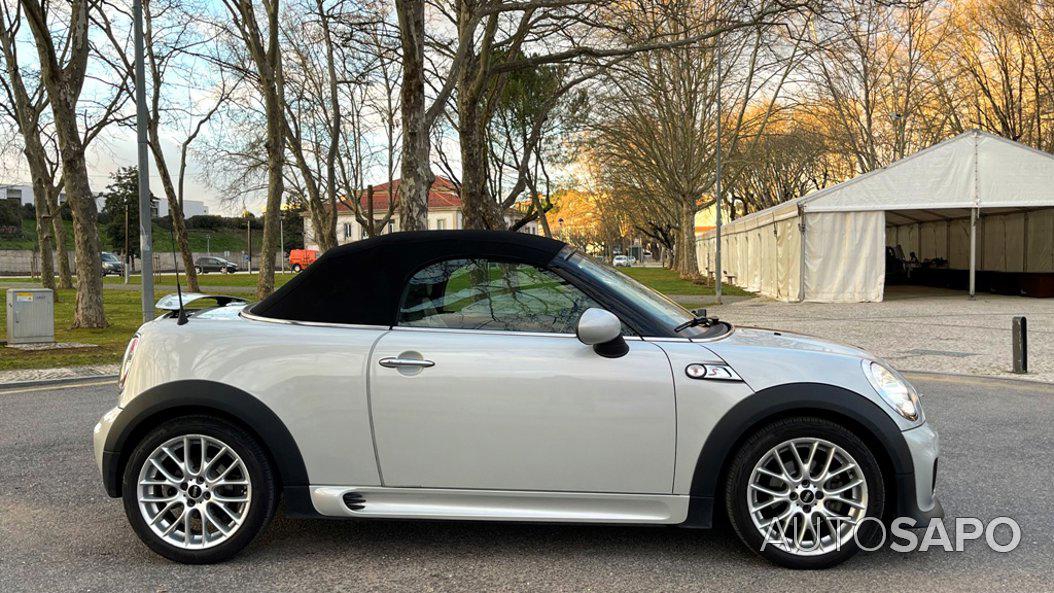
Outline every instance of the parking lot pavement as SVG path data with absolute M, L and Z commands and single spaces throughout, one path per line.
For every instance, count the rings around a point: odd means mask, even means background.
M 901 370 L 1011 377 L 1012 359 L 1011 323 L 1014 316 L 1024 316 L 1028 319 L 1029 373 L 1025 378 L 1054 384 L 1054 300 L 985 294 L 979 294 L 972 300 L 962 291 L 895 286 L 886 288 L 886 301 L 879 303 L 782 303 L 760 298 L 709 307 L 709 313 L 737 324 L 779 328 L 855 345 L 885 358 Z
M 22 591 L 386 591 L 863 591 L 886 590 L 937 591 L 1050 591 L 1054 578 L 1054 470 L 1050 457 L 1054 445 L 1054 386 L 1000 380 L 912 375 L 924 394 L 924 410 L 941 434 L 942 453 L 937 487 L 952 526 L 954 517 L 1014 517 L 1023 529 L 1019 548 L 1001 555 L 974 541 L 963 554 L 934 550 L 904 554 L 886 551 L 859 555 L 839 567 L 821 572 L 798 572 L 772 567 L 745 551 L 728 530 L 700 531 L 669 528 L 519 525 L 491 523 L 293 520 L 279 518 L 257 543 L 231 562 L 212 566 L 179 566 L 152 554 L 138 541 L 127 524 L 119 501 L 105 497 L 93 461 L 89 436 L 94 422 L 115 400 L 114 385 L 0 393 L 0 569 L 0 591 Z

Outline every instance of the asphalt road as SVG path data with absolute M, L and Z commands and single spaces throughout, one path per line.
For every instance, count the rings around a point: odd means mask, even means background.
M 562 526 L 383 521 L 363 522 L 278 519 L 248 551 L 223 565 L 192 567 L 173 564 L 146 550 L 127 525 L 120 503 L 105 496 L 91 456 L 90 430 L 99 415 L 114 404 L 114 385 L 44 389 L 0 395 L 0 591 L 19 591 L 429 591 L 864 591 L 887 590 L 936 591 L 1051 591 L 1054 584 L 1054 386 L 930 375 L 913 377 L 923 392 L 926 413 L 941 433 L 943 449 L 938 489 L 949 518 L 1011 516 L 1021 524 L 1023 535 L 1018 549 L 1001 555 L 974 541 L 963 554 L 936 550 L 903 554 L 887 551 L 859 555 L 839 567 L 823 572 L 798 572 L 772 567 L 745 551 L 728 530 L 696 531 L 673 528 Z

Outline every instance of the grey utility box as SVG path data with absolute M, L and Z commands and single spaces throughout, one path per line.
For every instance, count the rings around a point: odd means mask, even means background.
M 54 295 L 51 289 L 8 289 L 6 301 L 7 341 L 8 345 L 42 343 L 54 343 Z

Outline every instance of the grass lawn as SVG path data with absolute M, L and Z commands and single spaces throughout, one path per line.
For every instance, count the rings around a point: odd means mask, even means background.
M 701 284 L 697 284 L 681 279 L 675 271 L 660 267 L 634 267 L 630 268 L 619 268 L 620 271 L 653 289 L 668 295 L 714 295 L 714 286 L 708 286 Z M 722 294 L 730 296 L 739 296 L 752 294 L 727 283 L 722 286 Z
M 132 286 L 124 287 L 122 278 L 108 277 L 104 280 L 104 307 L 110 326 L 102 330 L 70 329 L 76 293 L 72 290 L 59 290 L 56 306 L 56 340 L 60 342 L 74 342 L 96 344 L 96 348 L 71 349 L 35 352 L 23 352 L 0 347 L 0 370 L 31 368 L 46 368 L 119 363 L 127 342 L 141 324 L 140 295 L 136 288 L 141 282 L 141 277 L 132 276 L 129 281 Z M 619 268 L 624 272 L 651 288 L 670 295 L 712 295 L 713 288 L 681 280 L 676 272 L 662 268 Z M 222 291 L 251 296 L 257 280 L 257 274 L 217 274 L 199 276 L 201 288 L 207 291 L 211 287 L 229 287 Z M 175 275 L 162 275 L 155 278 L 157 298 L 175 291 Z M 20 281 L 24 284 L 28 279 L 0 279 L 0 293 Z M 749 294 L 736 287 L 725 285 L 724 295 L 740 295 Z M 276 284 L 280 286 L 292 278 L 294 274 L 276 274 Z M 6 328 L 6 310 L 0 307 L 0 327 Z
M 109 290 L 105 292 L 104 307 L 110 326 L 102 330 L 85 329 L 69 330 L 74 308 L 75 290 L 58 290 L 58 301 L 55 306 L 55 328 L 56 340 L 60 342 L 74 342 L 95 344 L 99 347 L 27 352 L 4 348 L 0 349 L 0 370 L 31 368 L 47 368 L 114 363 L 119 363 L 127 343 L 141 323 L 140 297 L 138 292 Z M 0 326 L 6 327 L 6 306 L 0 313 Z
M 59 290 L 55 313 L 55 341 L 95 344 L 99 347 L 26 352 L 0 347 L 0 371 L 13 369 L 48 368 L 120 363 L 127 342 L 141 324 L 140 294 L 137 288 L 124 288 L 122 278 L 108 277 L 105 282 L 104 309 L 110 326 L 104 329 L 70 329 L 75 301 L 75 290 Z M 226 292 L 251 295 L 258 275 L 241 274 L 229 275 L 209 274 L 202 277 L 202 289 L 212 286 L 240 287 Z M 156 299 L 175 291 L 174 275 L 157 276 Z M 6 308 L 0 308 L 0 328 L 4 328 L 2 339 L 6 337 Z M 275 283 L 280 285 L 292 278 L 294 274 L 277 274 Z M 16 284 L 0 279 L 0 294 Z M 140 285 L 140 277 L 131 277 L 131 284 Z
M 211 287 L 237 287 L 239 294 L 244 291 L 254 292 L 259 274 L 231 274 L 209 273 L 198 276 L 199 287 L 204 291 Z M 155 276 L 155 285 L 171 287 L 171 291 L 175 291 L 175 274 L 166 274 Z M 104 285 L 115 288 L 124 285 L 124 277 L 108 276 L 104 278 Z M 283 285 L 296 275 L 290 272 L 285 273 L 277 272 L 275 276 L 276 287 Z M 141 284 L 141 276 L 131 276 L 128 284 L 137 286 Z M 180 274 L 181 285 L 186 288 L 186 278 L 184 274 Z

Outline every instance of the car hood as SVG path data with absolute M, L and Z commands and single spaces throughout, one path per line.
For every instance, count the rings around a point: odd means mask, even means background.
M 777 385 L 792 383 L 823 383 L 837 386 L 863 394 L 873 394 L 874 390 L 866 380 L 861 360 L 879 360 L 864 350 L 809 336 L 776 330 L 737 326 L 734 331 L 724 338 L 700 344 L 732 367 L 752 389 L 758 390 Z
M 865 358 L 873 358 L 870 354 L 863 350 L 855 347 L 836 343 L 812 336 L 765 328 L 736 326 L 735 330 L 725 338 L 720 341 L 721 345 L 804 351 L 842 355 Z

